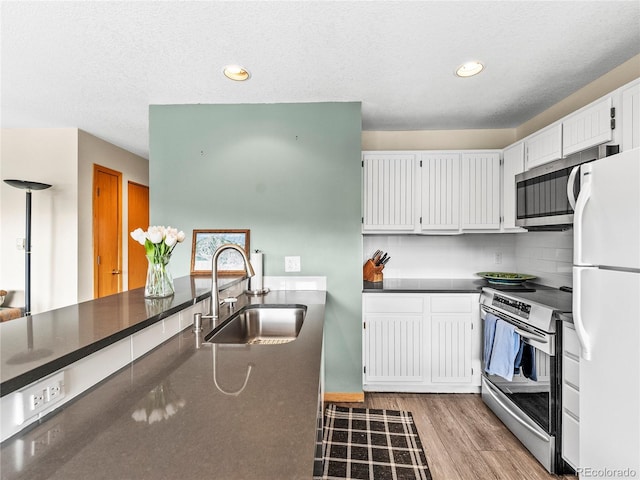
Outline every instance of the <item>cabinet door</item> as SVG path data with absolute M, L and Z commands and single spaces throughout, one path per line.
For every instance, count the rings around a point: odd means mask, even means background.
M 608 97 L 587 107 L 583 110 L 566 118 L 562 124 L 562 152 L 565 157 L 570 154 L 584 150 L 590 147 L 602 144 L 612 140 L 611 116 L 612 98 Z
M 502 213 L 504 230 L 522 231 L 523 229 L 516 227 L 515 221 L 516 219 L 516 185 L 515 176 L 524 171 L 524 142 L 520 142 L 503 150 L 502 204 L 503 208 Z
M 415 155 L 409 154 L 363 154 L 363 184 L 364 194 L 363 231 L 387 231 L 410 232 L 414 230 L 416 218 L 414 205 L 415 199 Z
M 445 153 L 430 153 L 421 155 L 421 230 L 458 230 L 460 223 L 460 153 L 443 152 Z
M 365 316 L 364 337 L 364 384 L 385 382 L 394 383 L 403 383 L 407 382 L 418 383 L 423 381 L 422 355 L 423 345 L 423 319 L 422 315 L 369 315 Z
M 530 169 L 536 166 L 562 158 L 562 124 L 558 124 L 546 128 L 533 135 L 525 140 L 526 150 L 526 168 Z
M 622 109 L 621 116 L 622 136 L 621 149 L 624 151 L 640 147 L 640 81 L 636 81 L 635 83 L 622 89 Z
M 472 318 L 468 315 L 432 315 L 431 320 L 431 383 L 471 383 L 473 375 L 472 366 Z
M 500 154 L 496 152 L 488 152 L 486 153 L 463 153 L 462 158 L 462 186 L 461 195 L 462 229 L 500 229 Z

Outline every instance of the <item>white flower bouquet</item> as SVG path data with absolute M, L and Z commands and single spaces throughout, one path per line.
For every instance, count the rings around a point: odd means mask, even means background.
M 146 256 L 148 260 L 148 268 L 145 289 L 145 297 L 154 298 L 166 297 L 174 293 L 173 281 L 167 268 L 171 255 L 177 244 L 183 242 L 185 238 L 184 232 L 171 227 L 157 226 L 149 226 L 147 232 L 139 228 L 130 233 L 132 238 L 145 247 Z

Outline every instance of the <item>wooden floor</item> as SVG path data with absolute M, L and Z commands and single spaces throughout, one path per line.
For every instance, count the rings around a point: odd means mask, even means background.
M 389 409 L 411 411 L 427 457 L 433 480 L 474 480 L 491 479 L 528 480 L 578 480 L 574 475 L 557 476 L 549 474 L 485 405 L 478 394 L 436 394 L 366 393 L 364 403 L 352 403 L 338 404 L 344 406 Z

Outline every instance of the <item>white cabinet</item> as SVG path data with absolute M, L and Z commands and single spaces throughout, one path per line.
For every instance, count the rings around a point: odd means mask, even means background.
M 621 147 L 621 152 L 635 148 L 640 147 L 640 80 L 637 80 L 621 88 L 621 111 L 618 117 L 620 120 L 622 132 Z
M 420 155 L 421 163 L 421 216 L 420 227 L 422 231 L 435 230 L 458 230 L 460 225 L 460 154 L 455 152 L 441 152 L 437 153 L 424 153 Z
M 502 213 L 502 223 L 504 231 L 525 231 L 516 226 L 516 184 L 515 179 L 516 175 L 524 171 L 524 167 L 525 147 L 524 142 L 519 142 L 503 150 L 502 188 L 502 204 L 503 208 Z
M 465 231 L 498 230 L 500 226 L 500 151 L 419 151 L 397 152 L 363 152 L 363 204 L 362 233 L 421 233 L 425 234 L 458 233 Z
M 363 232 L 377 231 L 402 232 L 412 232 L 415 228 L 416 210 L 415 191 L 416 159 L 414 154 L 391 153 L 381 154 L 363 154 L 363 191 L 364 195 L 363 208 Z
M 526 168 L 530 169 L 536 166 L 555 160 L 562 158 L 562 124 L 560 123 L 545 128 L 530 136 L 525 140 L 526 154 Z
M 562 155 L 565 157 L 576 152 L 611 141 L 613 137 L 612 122 L 612 97 L 608 96 L 589 105 L 569 116 L 564 118 L 562 122 Z
M 462 218 L 461 229 L 500 229 L 500 154 L 496 152 L 484 152 L 482 153 L 462 153 L 462 160 L 461 214 Z
M 431 383 L 435 385 L 440 384 L 479 386 L 481 373 L 480 354 L 479 309 L 478 311 L 479 296 L 474 294 L 429 294 L 429 307 L 431 330 L 431 337 L 430 341 L 431 353 L 430 363 Z
M 480 384 L 480 363 L 479 294 L 412 294 L 368 293 L 363 295 L 363 390 L 368 391 L 440 392 L 478 392 Z
M 562 383 L 562 457 L 575 469 L 579 468 L 579 434 L 580 430 L 579 419 L 579 370 L 580 348 L 576 332 L 572 324 L 564 322 L 563 326 Z

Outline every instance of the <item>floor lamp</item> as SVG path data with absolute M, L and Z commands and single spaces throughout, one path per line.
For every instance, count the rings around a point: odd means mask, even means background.
M 25 261 L 25 316 L 31 315 L 31 230 L 31 190 L 42 190 L 50 188 L 52 185 L 37 182 L 11 179 L 3 181 L 11 186 L 26 190 L 26 230 Z

